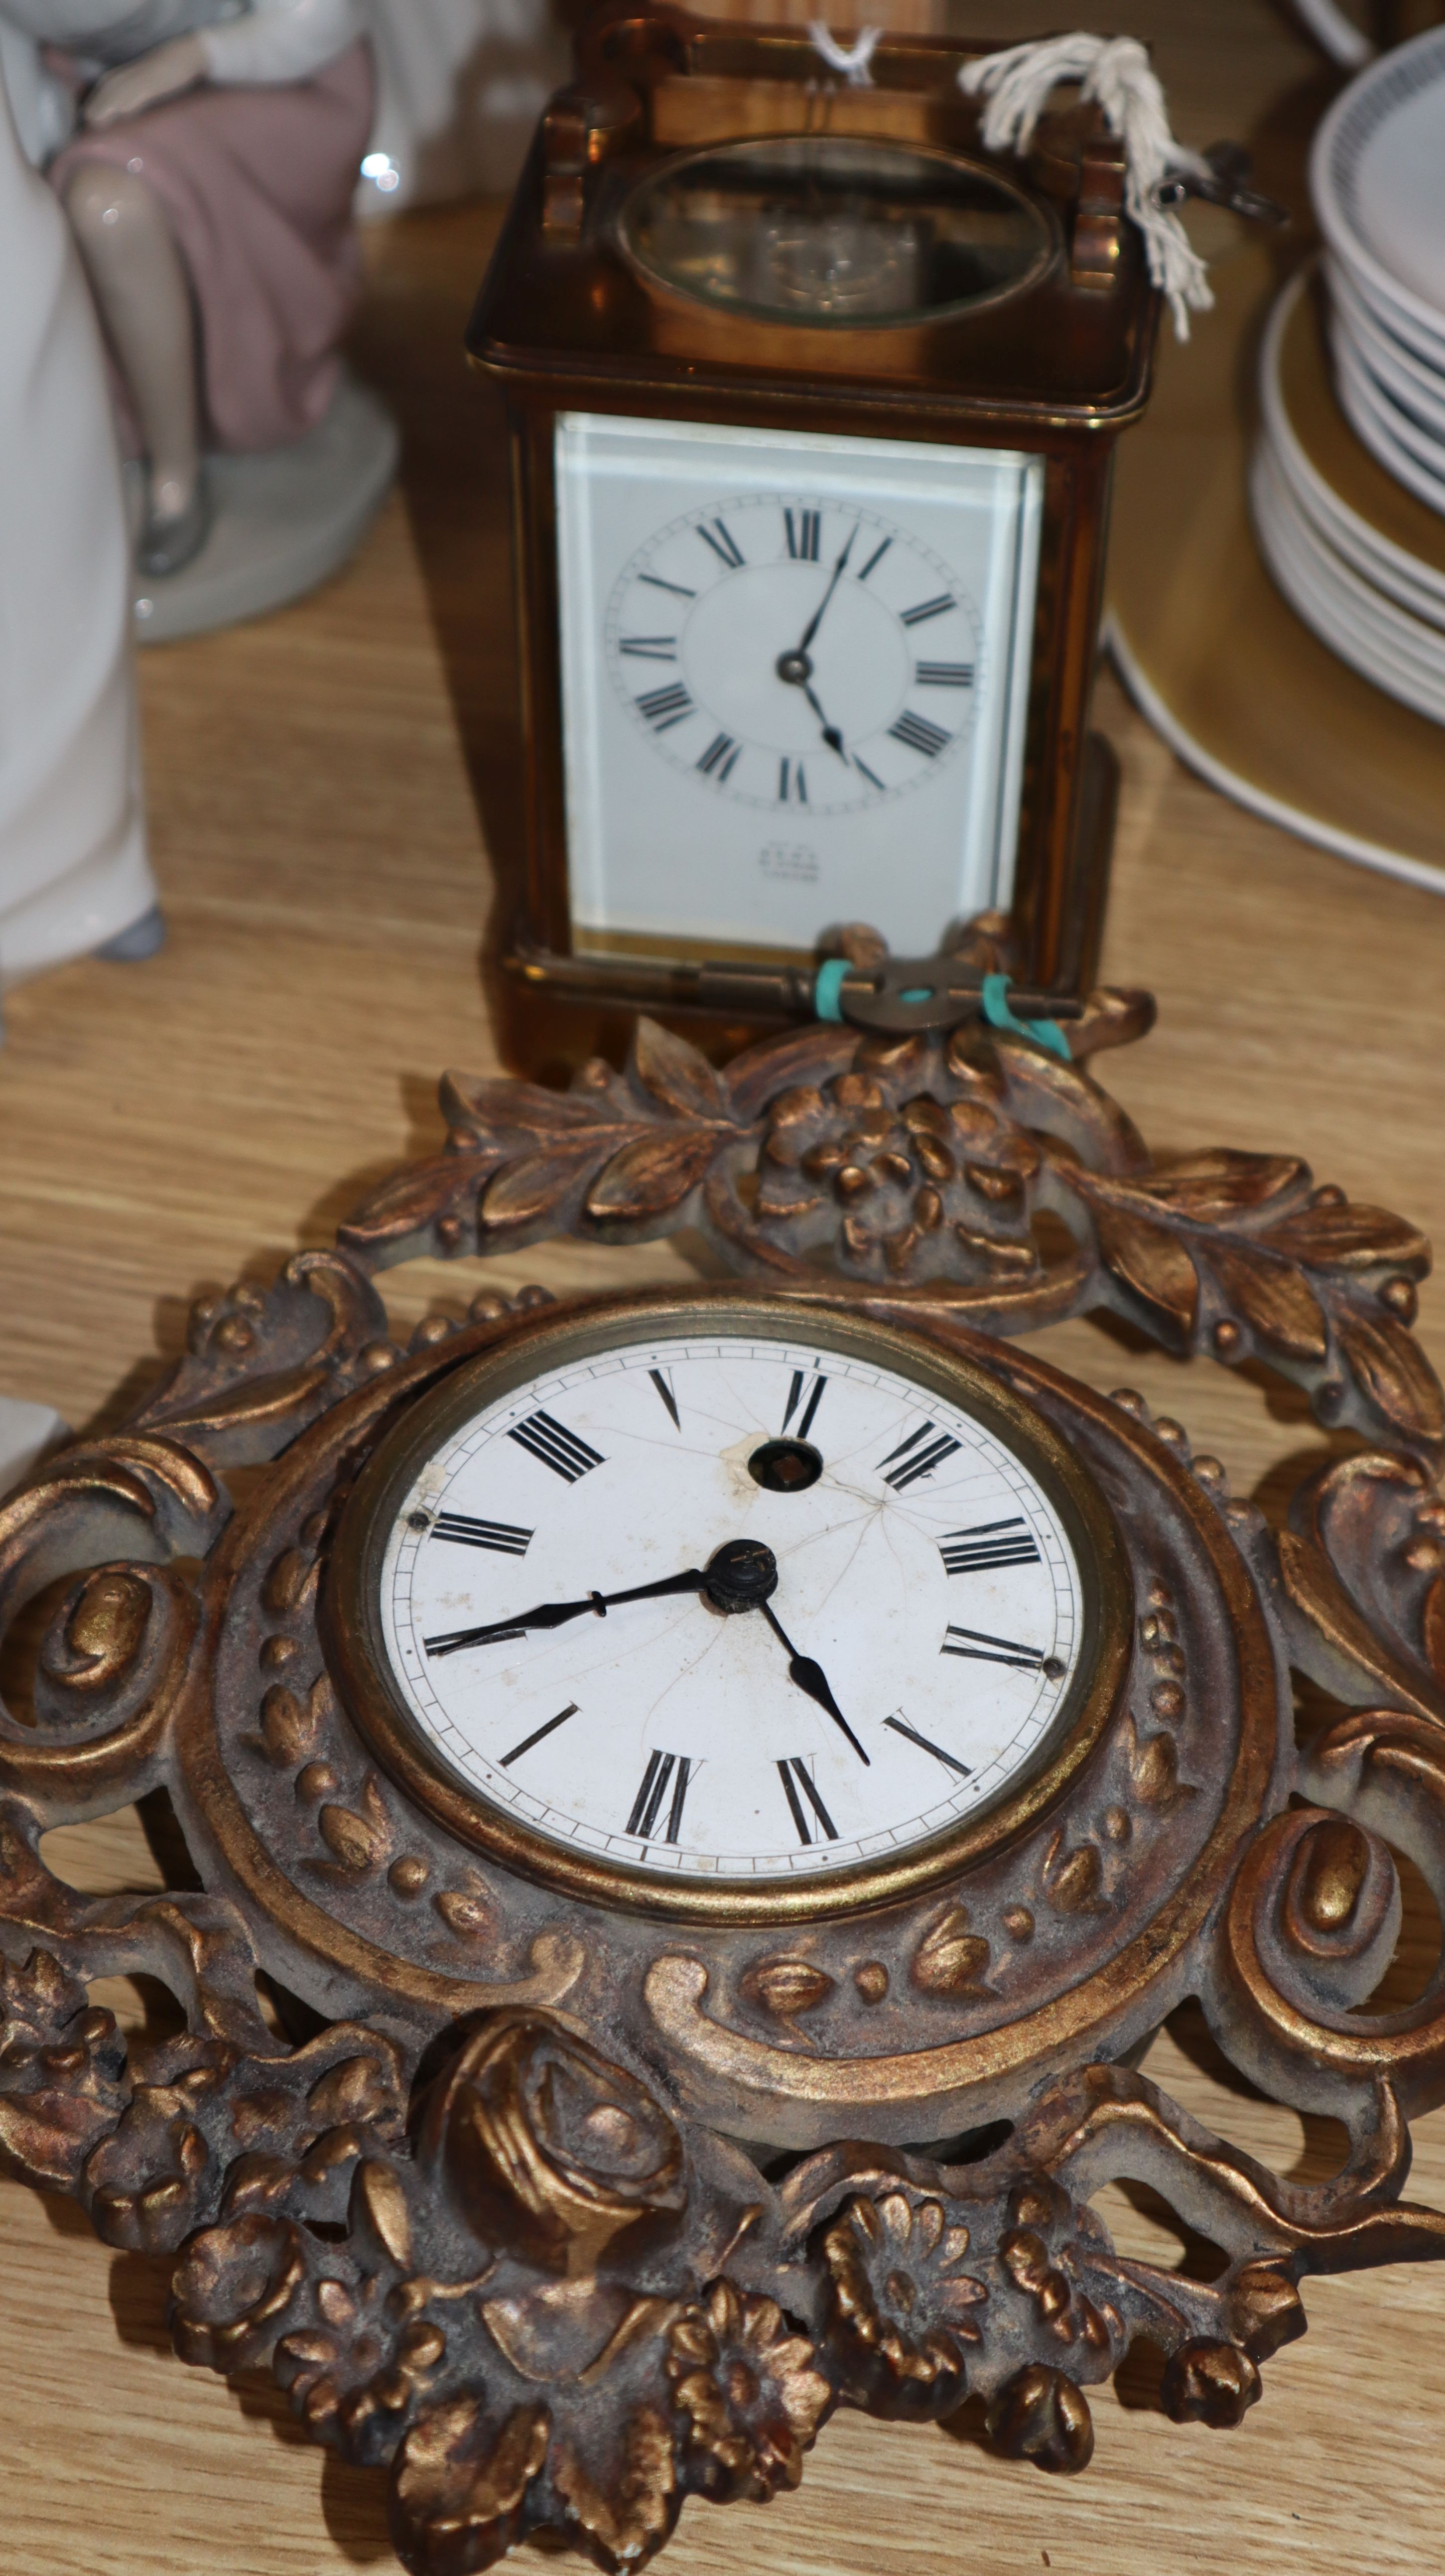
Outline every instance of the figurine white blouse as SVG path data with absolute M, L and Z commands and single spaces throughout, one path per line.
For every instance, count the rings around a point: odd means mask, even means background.
M 181 36 L 197 36 L 205 58 L 207 78 L 219 84 L 267 85 L 307 79 L 364 33 L 358 0 L 155 0 L 65 0 L 0 0 L 0 13 L 38 44 L 63 48 L 96 70 L 128 64 Z

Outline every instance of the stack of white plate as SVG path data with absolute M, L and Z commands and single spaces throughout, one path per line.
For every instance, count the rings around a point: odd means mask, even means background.
M 1296 612 L 1339 657 L 1405 705 L 1445 725 L 1445 32 L 1437 28 L 1369 67 L 1337 101 L 1315 139 L 1311 178 L 1316 211 L 1325 237 L 1324 290 L 1297 276 L 1279 299 L 1266 333 L 1261 368 L 1262 428 L 1250 475 L 1256 536 L 1274 578 Z M 1327 336 L 1333 391 L 1320 366 L 1322 332 Z
M 1316 213 L 1326 241 L 1326 272 L 1332 307 L 1332 347 L 1339 398 L 1360 438 L 1396 478 L 1428 504 L 1445 514 L 1445 28 L 1437 28 L 1374 63 L 1342 94 L 1320 128 L 1312 154 L 1311 183 Z

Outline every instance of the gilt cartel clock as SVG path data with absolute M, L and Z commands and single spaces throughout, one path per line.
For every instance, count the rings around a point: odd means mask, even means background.
M 1400 1849 L 1445 1901 L 1445 1403 L 1410 1328 L 1429 1250 L 1403 1219 L 1351 1202 L 1289 1154 L 1211 1149 L 1157 1162 L 1084 1064 L 1148 1027 L 1147 996 L 1097 991 L 1069 1027 L 1070 1061 L 1019 1031 L 805 1029 L 716 1067 L 646 1020 L 622 1073 L 594 1060 L 568 1088 L 448 1076 L 449 1150 L 373 1190 L 328 1249 L 195 1308 L 186 1356 L 122 1428 L 58 1452 L 0 1507 L 0 1626 L 13 1705 L 0 1708 L 0 2148 L 7 2172 L 78 2199 L 107 2243 L 169 2260 L 176 2349 L 191 2364 L 269 2371 L 312 2436 L 389 2477 L 395 2545 L 415 2576 L 465 2576 L 537 2533 L 621 2572 L 664 2545 L 688 2496 L 763 2501 L 790 2484 L 834 2408 L 939 2420 L 978 2400 L 997 2448 L 1052 2472 L 1082 2469 L 1093 2447 L 1087 2395 L 1141 2338 L 1165 2354 L 1162 2403 L 1175 2420 L 1238 2426 L 1271 2356 L 1303 2330 L 1306 2275 L 1441 2255 L 1445 2215 L 1404 2199 L 1411 2118 L 1445 2100 L 1445 1966 L 1403 2011 L 1373 2001 L 1401 1928 Z M 1333 1436 L 1276 1523 L 1127 1387 L 1104 1396 L 1019 1346 L 1028 1327 L 1098 1308 L 1185 1352 L 1290 1378 Z M 1148 2071 L 1152 2036 L 1190 1998 L 1233 2067 L 1277 2100 L 1343 2124 L 1350 2153 L 1327 2183 L 1282 2178 L 1184 2114 Z M 616 1247 L 696 1229 L 735 1281 L 571 1300 L 494 1294 L 475 1265 L 553 1235 Z M 43 1837 L 141 1799 L 184 1843 L 167 1892 L 87 1898 L 52 1874 Z M 1222 2256 L 1208 2281 L 1119 2254 L 1092 2202 L 1118 2178 L 1150 2186 Z M 396 1338 L 376 1282 L 417 1255 L 470 1267 L 471 1304 Z M 93 1989 L 120 1973 L 159 1980 L 177 2027 L 123 2033 Z
M 986 152 L 958 74 L 980 48 L 939 39 L 885 37 L 872 54 L 870 87 L 839 83 L 802 29 L 726 27 L 673 9 L 606 0 L 578 35 L 575 80 L 548 108 L 480 298 L 468 347 L 505 404 L 510 430 L 528 805 L 527 876 L 508 891 L 502 945 L 523 990 L 564 1002 L 747 1010 L 747 984 L 718 984 L 719 970 L 809 959 L 831 927 L 869 919 L 899 954 L 932 954 L 950 927 L 986 909 L 1012 916 L 1021 974 L 1056 994 L 1082 991 L 1094 972 L 1112 819 L 1110 755 L 1088 730 L 1111 448 L 1146 399 L 1155 302 L 1125 206 L 1122 150 L 1091 108 L 1045 118 L 1026 161 Z

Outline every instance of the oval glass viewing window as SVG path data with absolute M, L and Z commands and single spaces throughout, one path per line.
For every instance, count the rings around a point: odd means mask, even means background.
M 814 136 L 751 140 L 715 147 L 674 162 L 636 187 L 621 209 L 617 230 L 623 251 L 647 280 L 716 310 L 811 327 L 875 327 L 932 320 L 1016 293 L 1037 280 L 1054 256 L 1057 238 L 1046 211 L 994 171 L 949 154 L 856 138 Z

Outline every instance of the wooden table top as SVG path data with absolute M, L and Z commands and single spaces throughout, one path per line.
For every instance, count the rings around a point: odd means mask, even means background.
M 140 970 L 81 963 L 13 995 L 0 1071 L 0 1384 L 85 1424 L 113 1423 L 206 1284 L 271 1270 L 402 1156 L 434 1147 L 438 1072 L 497 1062 L 476 963 L 494 853 L 517 831 L 505 488 L 497 423 L 458 363 L 459 334 L 496 211 L 472 207 L 406 220 L 374 237 L 359 360 L 401 412 L 409 439 L 405 483 L 347 576 L 285 616 L 145 656 L 143 688 L 154 847 L 171 934 L 165 955 Z M 824 2432 L 799 2492 L 760 2514 L 689 2506 L 666 2563 L 674 2576 L 747 2568 L 797 2576 L 953 2576 L 960 2567 L 1069 2576 L 1276 2576 L 1283 2568 L 1367 2576 L 1439 2566 L 1445 2357 L 1437 2279 L 1422 2267 L 1307 2283 L 1310 2335 L 1267 2365 L 1264 2402 L 1233 2435 L 1170 2425 L 1139 2355 L 1095 2402 L 1094 2468 L 1069 2482 L 991 2458 L 971 2414 L 949 2431 L 839 2418 Z M 1435 897 L 1354 870 L 1240 813 L 1182 771 L 1105 679 L 1098 709 L 1125 769 L 1105 972 L 1159 994 L 1158 1034 L 1102 1069 L 1157 1148 L 1216 1143 L 1301 1151 L 1323 1178 L 1445 1231 L 1445 1068 L 1440 1003 L 1445 914 Z M 0 2185 L 0 2563 L 37 2576 L 315 2576 L 392 2566 L 382 2480 L 345 2469 L 304 2440 L 275 2394 L 182 2368 L 164 2331 L 167 2266 L 102 2249 L 72 2206 Z M 1253 131 L 1267 181 L 1298 187 L 1301 139 L 1331 84 L 1265 0 L 1156 0 L 1124 14 L 1157 48 L 1186 139 Z M 1041 1336 L 1041 1347 L 1099 1387 L 1131 1381 L 1229 1463 L 1235 1486 L 1276 1505 L 1318 1437 L 1300 1405 L 1253 1377 L 1181 1365 L 1081 1323 Z M 1344 2134 L 1262 2103 L 1217 2063 L 1186 2018 L 1148 2063 L 1191 2111 L 1293 2177 L 1332 2171 Z M 493 1265 L 499 1284 L 598 1285 L 678 1278 L 685 1265 L 669 1249 L 543 1251 Z M 52 1865 L 91 1890 L 158 1883 L 134 1815 L 50 1838 Z M 1412 2195 L 1445 2203 L 1445 2110 L 1419 2124 Z M 1112 2188 L 1099 2203 L 1128 2251 L 1174 2244 L 1156 2218 Z M 457 1278 L 419 1266 L 392 1283 L 401 1320 L 458 1297 Z M 976 12 L 1017 32 L 1058 23 L 1056 2 Z M 1416 1980 L 1439 1935 L 1418 1893 L 1407 1940 Z M 1427 1288 L 1420 1330 L 1445 1368 L 1445 1297 Z M 134 2022 L 145 1998 L 109 1987 L 102 1995 Z

